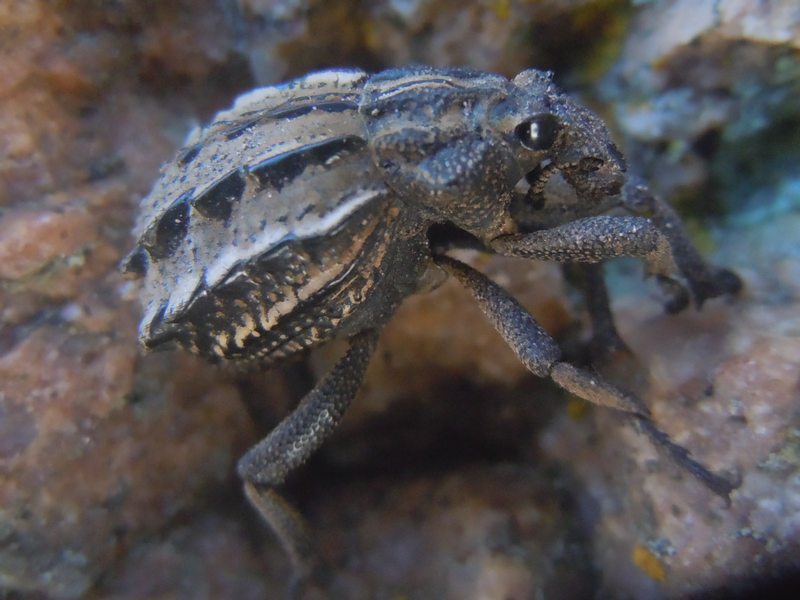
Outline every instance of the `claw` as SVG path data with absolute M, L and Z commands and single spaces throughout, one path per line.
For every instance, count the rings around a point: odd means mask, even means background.
M 720 291 L 720 295 L 736 295 L 743 289 L 743 283 L 740 277 L 732 271 L 724 268 L 719 268 L 716 273 L 717 284 Z
M 735 295 L 742 289 L 743 285 L 741 279 L 733 272 L 727 269 L 720 268 L 714 270 L 713 274 L 706 280 L 698 280 L 690 282 L 692 292 L 697 308 L 701 308 L 705 301 L 709 299 L 725 295 Z
M 688 307 L 690 299 L 689 293 L 685 286 L 673 279 L 663 276 L 657 276 L 658 285 L 668 298 L 664 305 L 665 312 L 669 314 L 675 314 L 684 310 Z
M 730 494 L 741 485 L 741 476 L 732 481 L 711 471 L 692 457 L 688 450 L 674 442 L 649 419 L 640 415 L 631 415 L 631 419 L 638 430 L 655 442 L 656 446 L 665 452 L 669 458 L 697 479 L 711 491 L 726 501 L 726 506 L 730 507 L 731 503 Z

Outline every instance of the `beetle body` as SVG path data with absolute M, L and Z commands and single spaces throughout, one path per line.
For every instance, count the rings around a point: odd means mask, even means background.
M 508 208 L 516 182 L 539 163 L 537 153 L 520 149 L 513 130 L 525 117 L 558 106 L 575 111 L 545 75 L 535 72 L 521 75 L 536 89 L 524 89 L 500 76 L 460 69 L 438 70 L 422 67 L 387 71 L 370 77 L 360 70 L 342 69 L 315 73 L 281 85 L 258 89 L 239 98 L 233 108 L 218 114 L 211 125 L 194 133 L 142 204 L 137 230 L 139 241 L 128 262 L 128 270 L 144 276 L 144 313 L 139 336 L 148 348 L 171 342 L 211 358 L 273 360 L 386 319 L 432 265 L 426 235 L 431 223 L 451 223 L 484 241 L 518 230 Z
M 238 461 L 247 496 L 279 537 L 300 580 L 313 571 L 312 548 L 296 515 L 274 489 L 334 431 L 360 386 L 380 329 L 405 297 L 450 275 L 467 287 L 496 329 L 532 373 L 549 379 L 567 391 L 593 403 L 620 411 L 675 461 L 717 493 L 727 498 L 734 485 L 705 468 L 653 424 L 643 403 L 588 371 L 564 361 L 557 344 L 509 293 L 477 271 L 445 254 L 448 248 L 462 244 L 510 256 L 583 264 L 596 348 L 625 348 L 614 327 L 601 274 L 592 264 L 623 255 L 640 257 L 672 297 L 670 308 L 685 308 L 690 292 L 699 306 L 705 299 L 739 290 L 735 274 L 709 266 L 691 244 L 674 212 L 625 173 L 625 163 L 601 120 L 558 90 L 545 72 L 525 71 L 512 80 L 473 70 L 414 67 L 370 75 L 351 69 L 324 71 L 246 94 L 207 127 L 193 134 L 143 202 L 136 230 L 138 241 L 125 266 L 129 273 L 143 277 L 144 312 L 139 337 L 148 348 L 171 343 L 210 358 L 269 363 L 336 337 L 348 338 L 351 348 L 282 423 Z M 615 206 L 628 215 L 601 215 Z M 562 185 L 558 194 L 547 185 L 558 178 Z

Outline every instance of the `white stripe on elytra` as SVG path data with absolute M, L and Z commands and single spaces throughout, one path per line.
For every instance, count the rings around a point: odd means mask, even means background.
M 231 108 L 220 112 L 214 117 L 213 121 L 228 120 L 236 120 L 242 113 L 254 110 L 263 110 L 274 104 L 274 100 L 287 100 L 297 95 L 299 91 L 322 94 L 340 90 L 344 91 L 357 89 L 360 84 L 366 80 L 367 75 L 364 71 L 352 69 L 335 69 L 316 72 L 294 80 L 276 85 L 257 88 L 239 96 Z
M 288 224 L 274 224 L 264 229 L 260 237 L 246 247 L 227 246 L 218 258 L 206 271 L 203 284 L 210 288 L 222 282 L 237 263 L 265 253 L 284 241 L 322 236 L 333 229 L 333 227 L 384 192 L 380 189 L 366 189 L 322 216 L 307 215 L 298 223 L 293 223 L 291 232 Z M 201 284 L 199 273 L 194 277 L 189 277 L 187 273 L 177 278 L 176 287 L 172 290 L 166 316 L 173 315 L 183 310 L 197 288 Z

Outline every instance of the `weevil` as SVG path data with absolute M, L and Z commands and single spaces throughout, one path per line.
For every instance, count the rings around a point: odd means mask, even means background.
M 349 350 L 282 423 L 240 459 L 238 466 L 248 498 L 276 533 L 301 580 L 310 570 L 312 552 L 302 522 L 276 489 L 335 429 L 359 388 L 380 330 L 403 299 L 450 275 L 469 290 L 494 327 L 531 372 L 588 401 L 621 411 L 665 452 L 719 495 L 727 496 L 734 484 L 711 472 L 656 427 L 642 402 L 590 371 L 564 361 L 557 343 L 513 297 L 477 270 L 446 254 L 452 247 L 467 246 L 502 255 L 583 265 L 587 276 L 590 315 L 601 346 L 623 345 L 615 330 L 599 265 L 614 256 L 638 256 L 668 294 L 667 310 L 680 311 L 692 298 L 699 307 L 707 298 L 736 293 L 741 283 L 733 272 L 709 265 L 691 244 L 675 212 L 626 171 L 626 162 L 601 119 L 557 88 L 549 73 L 528 69 L 512 79 L 476 70 L 410 67 L 370 75 L 358 69 L 330 69 L 245 94 L 206 127 L 193 133 L 142 203 L 135 231 L 138 240 L 125 265 L 126 272 L 143 278 L 140 339 L 147 348 L 170 344 L 209 358 L 266 365 L 339 337 L 350 340 Z M 549 183 L 557 179 L 570 193 L 549 194 Z

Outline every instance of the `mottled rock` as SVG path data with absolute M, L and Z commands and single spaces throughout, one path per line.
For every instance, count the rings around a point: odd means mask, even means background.
M 680 191 L 695 201 L 694 212 L 708 211 L 711 201 L 733 206 L 741 198 L 742 184 L 761 185 L 776 178 L 771 162 L 778 162 L 777 171 L 786 173 L 786 160 L 797 166 L 800 112 L 796 99 L 800 89 L 800 18 L 792 1 L 759 2 L 752 0 L 728 0 L 712 3 L 677 0 L 673 2 L 649 3 L 638 12 L 630 25 L 620 57 L 602 89 L 603 96 L 613 104 L 620 129 L 628 137 L 629 151 L 640 171 L 644 171 L 660 191 L 671 196 Z M 752 163 L 754 155 L 763 157 L 757 166 Z M 725 192 L 722 198 L 712 197 L 715 193 Z
M 149 86 L 147 49 L 156 39 L 180 41 L 183 53 L 161 46 L 165 65 L 178 58 L 184 74 L 202 81 L 230 57 L 198 34 L 215 20 L 210 1 L 202 18 L 192 17 L 179 3 L 152 13 L 137 2 L 102 3 L 30 2 L 5 2 L 0 10 L 0 139 L 0 418 L 0 589 L 55 598 L 73 598 L 82 595 L 106 569 L 143 538 L 154 534 L 187 508 L 202 502 L 204 492 L 231 481 L 233 461 L 252 438 L 252 425 L 230 380 L 196 361 L 167 354 L 140 360 L 135 335 L 138 308 L 132 300 L 134 291 L 116 272 L 117 263 L 127 247 L 134 199 L 148 188 L 160 163 L 173 150 L 188 125 L 186 116 L 174 117 Z M 217 25 L 215 40 L 229 48 L 230 40 Z M 207 86 L 197 111 L 216 93 Z M 150 45 L 131 31 L 147 28 Z M 196 69 L 186 72 L 190 53 Z M 181 99 L 181 113 L 193 104 Z
M 462 599 L 497 598 L 521 600 L 534 597 L 582 598 L 592 590 L 592 568 L 582 551 L 579 527 L 564 514 L 558 495 L 552 494 L 552 482 L 530 468 L 507 465 L 466 467 L 453 475 L 383 479 L 336 488 L 324 504 L 311 503 L 319 527 L 323 554 L 332 572 L 324 590 L 333 598 L 361 598 L 392 597 Z
M 264 581 L 264 575 L 271 573 L 252 543 L 252 539 L 241 521 L 212 514 L 198 516 L 170 530 L 164 539 L 149 540 L 132 549 L 118 568 L 107 575 L 96 592 L 88 594 L 89 600 L 136 600 L 146 598 L 170 598 L 176 600 L 261 600 L 265 598 L 280 597 L 283 591 L 278 584 L 270 585 Z
M 586 553 L 580 525 L 568 516 L 566 499 L 552 492 L 553 479 L 527 467 L 500 464 L 468 467 L 455 474 L 432 474 L 400 477 L 371 477 L 359 482 L 316 481 L 304 490 L 306 512 L 312 514 L 324 564 L 318 583 L 303 596 L 310 599 L 333 598 L 364 599 L 390 597 L 461 599 L 495 598 L 524 600 L 536 596 L 578 599 L 590 594 L 595 577 Z M 284 554 L 267 538 L 259 540 L 266 528 L 247 529 L 251 519 L 213 513 L 185 519 L 162 539 L 150 540 L 132 549 L 88 597 L 92 600 L 112 598 L 279 598 L 290 575 Z
M 371 69 L 414 63 L 441 66 L 467 65 L 511 76 L 530 66 L 549 68 L 581 62 L 584 68 L 602 65 L 609 56 L 602 48 L 604 33 L 617 31 L 627 18 L 622 2 L 593 2 L 586 0 L 550 0 L 546 2 L 480 1 L 475 2 L 419 0 L 381 0 L 377 2 L 327 2 L 323 0 L 239 0 L 243 29 L 249 33 L 249 56 L 257 81 L 267 83 L 320 67 L 348 65 Z
M 795 269 L 772 268 L 786 261 L 797 264 L 786 252 L 799 246 L 800 221 L 795 214 L 780 223 L 755 224 L 740 232 L 733 226 L 720 243 L 720 255 L 739 265 L 748 286 L 743 298 L 733 304 L 711 303 L 700 312 L 692 311 L 676 316 L 664 316 L 656 303 L 642 303 L 640 294 L 623 296 L 617 303 L 617 319 L 624 336 L 640 363 L 611 366 L 617 378 L 649 373 L 646 396 L 658 423 L 714 470 L 731 474 L 742 481 L 727 505 L 661 457 L 647 440 L 625 427 L 611 414 L 598 412 L 592 422 L 579 424 L 562 418 L 544 435 L 544 448 L 567 464 L 594 502 L 596 558 L 607 592 L 615 598 L 624 589 L 634 598 L 676 598 L 711 590 L 729 593 L 800 570 L 799 553 L 800 462 L 796 459 L 800 414 L 796 403 L 800 389 L 800 283 Z
M 136 285 L 123 282 L 114 268 L 128 247 L 133 207 L 188 131 L 246 88 L 332 64 L 376 69 L 409 61 L 486 68 L 510 74 L 530 66 L 554 69 L 560 84 L 594 83 L 611 66 L 603 87 L 582 86 L 622 135 L 631 163 L 695 218 L 692 230 L 701 246 L 744 275 L 748 287 L 739 303 L 711 302 L 700 312 L 664 317 L 652 292 L 624 277 L 612 278 L 620 329 L 639 360 L 614 360 L 607 371 L 643 395 L 660 425 L 710 467 L 742 477 L 729 506 L 675 468 L 610 412 L 587 410 L 526 373 L 454 282 L 406 303 L 386 330 L 363 391 L 340 432 L 290 483 L 289 492 L 308 515 L 333 570 L 325 588 L 335 597 L 570 598 L 600 593 L 608 597 L 671 598 L 783 574 L 797 566 L 798 444 L 798 194 L 798 13 L 792 0 L 646 3 L 563 1 L 535 2 L 347 2 L 247 0 L 158 3 L 15 0 L 0 5 L 0 476 L 0 587 L 3 593 L 51 598 L 277 597 L 288 579 L 287 559 L 244 502 L 232 470 L 236 457 L 280 418 L 342 348 L 325 349 L 312 358 L 313 376 L 236 375 L 169 352 L 141 358 L 135 343 Z M 549 329 L 574 348 L 573 322 L 582 312 L 553 268 L 467 254 L 466 258 L 515 293 Z
M 87 332 L 73 333 L 43 325 L 0 358 L 0 378 L 3 382 L 0 463 L 3 484 L 0 488 L 0 527 L 3 533 L 0 549 L 0 581 L 5 588 L 46 592 L 54 597 L 76 597 L 84 592 L 107 566 L 145 535 L 152 534 L 188 506 L 200 501 L 202 493 L 231 479 L 232 462 L 244 448 L 251 429 L 235 389 L 189 359 L 147 360 L 134 379 L 136 347 L 131 336 L 98 335 Z M 163 387 L 175 371 L 170 387 Z

